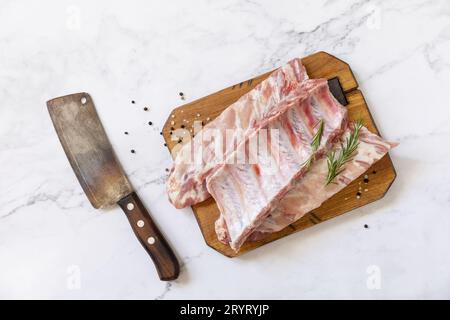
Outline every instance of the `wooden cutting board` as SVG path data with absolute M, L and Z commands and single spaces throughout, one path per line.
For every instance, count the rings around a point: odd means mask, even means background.
M 215 233 L 214 224 L 220 214 L 213 198 L 209 199 L 192 207 L 203 236 L 208 246 L 229 257 L 235 257 L 270 242 L 315 225 L 377 200 L 383 197 L 395 179 L 396 173 L 389 155 L 386 155 L 365 173 L 319 207 L 284 229 L 271 235 L 263 240 L 245 243 L 239 252 L 235 253 L 230 247 L 219 242 Z M 232 86 L 174 109 L 164 125 L 162 132 L 168 148 L 172 150 L 178 144 L 178 140 L 173 140 L 170 134 L 172 128 L 178 129 L 183 125 L 190 130 L 194 121 L 202 121 L 206 124 L 217 116 L 230 105 L 236 101 L 244 94 L 252 89 L 263 80 L 268 77 L 271 72 L 264 74 Z M 370 131 L 379 134 L 362 93 L 358 88 L 357 82 L 348 64 L 325 52 L 319 52 L 302 59 L 310 78 L 322 78 L 331 79 L 337 76 L 349 103 L 347 106 L 351 120 L 362 118 L 365 125 Z M 359 199 L 356 197 L 361 185 L 362 193 Z M 368 181 L 363 178 L 368 175 Z M 188 124 L 182 120 L 189 120 Z

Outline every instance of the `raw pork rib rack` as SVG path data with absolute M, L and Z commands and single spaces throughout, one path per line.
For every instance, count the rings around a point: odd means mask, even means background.
M 227 130 L 242 130 L 243 137 L 248 136 L 262 120 L 270 116 L 279 103 L 289 97 L 297 99 L 299 93 L 303 92 L 302 87 L 303 81 L 307 79 L 306 71 L 298 58 L 297 58 L 275 71 L 252 91 L 244 95 L 236 102 L 222 112 L 214 122 L 205 123 L 204 130 L 218 130 L 225 137 Z M 169 199 L 175 207 L 181 208 L 198 203 L 205 200 L 210 196 L 206 188 L 206 178 L 215 170 L 216 155 L 214 151 L 215 144 L 213 139 L 202 139 L 202 135 L 196 135 L 190 142 L 184 145 L 178 152 L 168 178 L 167 186 Z M 200 167 L 193 160 L 199 151 L 203 153 L 203 161 Z M 233 142 L 239 142 L 236 135 Z M 196 146 L 202 145 L 201 149 Z
M 261 123 L 260 129 L 279 132 L 277 141 L 275 145 L 271 142 L 268 147 L 269 151 L 261 154 L 256 150 L 245 148 L 247 160 L 249 157 L 258 158 L 258 164 L 224 164 L 207 181 L 208 189 L 219 207 L 223 217 L 226 221 L 228 232 L 231 237 L 230 246 L 237 251 L 247 238 L 266 217 L 273 208 L 277 207 L 279 202 L 292 187 L 293 182 L 300 178 L 308 170 L 307 162 L 313 155 L 326 153 L 330 145 L 342 135 L 346 127 L 346 109 L 338 103 L 331 93 L 325 79 L 309 81 L 314 83 L 306 95 L 294 102 L 280 104 L 280 111 L 278 115 Z M 323 121 L 323 132 L 318 150 L 313 150 L 311 143 L 321 121 Z M 245 145 L 248 141 L 243 140 L 240 145 Z M 259 130 L 254 133 L 255 137 Z
M 215 222 L 219 216 L 219 211 L 213 199 L 209 199 L 192 207 L 202 233 L 207 244 L 214 249 L 227 256 L 232 257 L 242 254 L 275 240 L 317 224 L 382 198 L 396 177 L 395 171 L 388 153 L 383 158 L 370 167 L 365 173 L 342 190 L 326 201 L 318 208 L 307 214 L 297 221 L 280 231 L 271 234 L 263 239 L 244 243 L 239 252 L 234 252 L 229 246 L 222 243 L 218 240 L 215 230 Z M 179 144 L 170 137 L 171 126 L 177 129 L 183 124 L 183 120 L 188 120 L 190 125 L 197 120 L 203 121 L 207 124 L 207 118 L 214 119 L 225 109 L 269 76 L 272 72 L 268 73 L 232 86 L 228 88 L 177 108 L 170 114 L 163 129 L 163 136 L 170 151 Z M 322 78 L 331 79 L 337 76 L 348 101 L 347 109 L 350 121 L 361 118 L 369 131 L 379 134 L 368 109 L 362 93 L 357 89 L 358 85 L 348 64 L 324 52 L 319 52 L 301 59 L 311 79 Z M 358 200 L 356 196 L 361 184 L 368 189 Z M 368 175 L 369 183 L 364 184 L 364 175 Z M 333 226 L 328 224 L 327 229 Z M 175 120 L 175 125 L 170 124 Z

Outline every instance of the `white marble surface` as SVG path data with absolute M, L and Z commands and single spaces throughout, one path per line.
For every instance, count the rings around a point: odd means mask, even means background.
M 401 1 L 139 1 L 35 1 L 1 0 L 0 10 L 0 298 L 133 298 L 156 299 L 183 298 L 450 298 L 450 146 L 450 103 L 450 2 L 423 0 Z M 172 163 L 158 132 L 171 109 L 182 103 L 177 92 L 183 91 L 189 101 L 276 67 L 296 56 L 302 56 L 323 49 L 351 63 L 380 131 L 385 137 L 402 143 L 391 154 L 398 173 L 397 179 L 384 199 L 336 219 L 283 239 L 237 259 L 225 258 L 205 245 L 191 211 L 172 209 L 164 193 L 165 168 Z M 118 208 L 103 212 L 91 208 L 71 170 L 53 129 L 45 105 L 46 99 L 79 91 L 90 92 L 112 143 L 139 194 L 173 244 L 184 266 L 179 280 L 168 284 L 158 281 L 148 256 L 134 237 L 124 216 Z M 379 274 L 380 283 L 372 281 Z M 151 107 L 147 114 L 141 109 Z

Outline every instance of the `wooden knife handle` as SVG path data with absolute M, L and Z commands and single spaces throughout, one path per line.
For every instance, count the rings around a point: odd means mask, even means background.
M 148 212 L 140 200 L 137 194 L 134 192 L 119 201 L 119 205 L 125 213 L 135 234 L 152 259 L 156 267 L 160 279 L 164 281 L 168 281 L 176 279 L 179 274 L 179 263 L 174 253 L 154 222 L 152 220 Z

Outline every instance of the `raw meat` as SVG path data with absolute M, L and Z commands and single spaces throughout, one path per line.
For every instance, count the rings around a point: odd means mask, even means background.
M 249 240 L 256 240 L 262 238 L 266 235 L 273 232 L 279 231 L 298 220 L 307 213 L 317 208 L 325 201 L 347 186 L 351 182 L 366 172 L 368 168 L 383 157 L 389 150 L 398 144 L 385 141 L 377 135 L 370 132 L 363 126 L 360 131 L 359 144 L 356 152 L 351 161 L 346 164 L 342 173 L 337 176 L 331 184 L 325 185 L 328 170 L 326 156 L 318 160 L 312 164 L 310 169 L 302 178 L 297 180 L 293 189 L 290 190 L 251 236 Z M 351 130 L 349 127 L 343 137 L 342 142 L 349 135 Z M 341 150 L 339 142 L 335 151 Z M 221 229 L 220 233 L 227 232 Z
M 302 92 L 301 85 L 308 77 L 305 69 L 300 59 L 295 59 L 273 72 L 269 77 L 222 112 L 220 116 L 205 126 L 202 131 L 209 130 L 216 130 L 215 137 L 226 137 L 226 130 L 235 130 L 235 134 L 232 140 L 225 143 L 234 145 L 244 137 L 249 135 L 264 118 L 268 117 L 283 99 L 295 99 Z M 181 148 L 176 157 L 167 182 L 167 189 L 170 202 L 177 208 L 182 208 L 205 200 L 210 196 L 206 187 L 206 179 L 217 165 L 219 161 L 233 151 L 233 147 L 222 152 L 216 152 L 215 148 L 221 141 L 203 139 L 203 134 L 200 132 L 188 143 Z
M 227 228 L 231 248 L 237 251 L 250 234 L 261 224 L 276 204 L 292 187 L 292 182 L 304 174 L 307 168 L 307 160 L 316 153 L 320 156 L 331 147 L 334 140 L 340 137 L 346 127 L 346 109 L 339 104 L 329 90 L 326 79 L 318 80 L 309 80 L 310 86 L 301 98 L 278 107 L 279 111 L 276 115 L 262 121 L 260 128 L 251 133 L 241 144 L 245 144 L 263 129 L 269 132 L 273 130 L 279 133 L 279 143 L 269 143 L 269 152 L 253 155 L 254 149 L 244 147 L 246 159 L 258 159 L 258 164 L 224 164 L 212 175 L 207 180 L 207 189 L 215 199 Z M 321 142 L 317 149 L 313 150 L 311 143 L 319 125 L 323 121 L 324 126 Z M 228 156 L 235 157 L 236 151 Z

